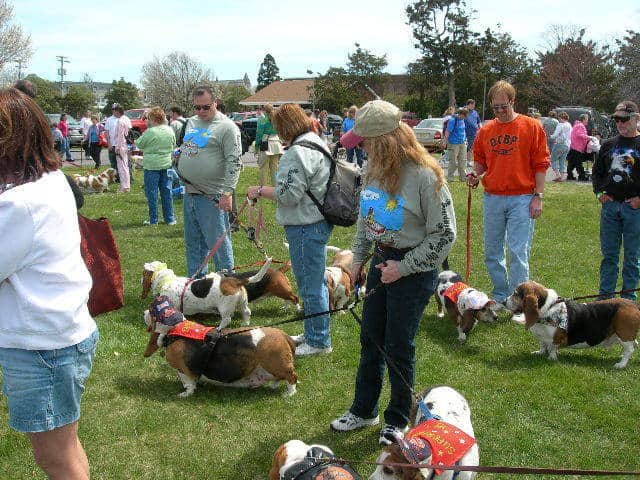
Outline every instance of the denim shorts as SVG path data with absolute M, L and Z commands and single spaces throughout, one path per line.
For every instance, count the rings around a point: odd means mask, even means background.
M 48 431 L 77 421 L 80 416 L 80 400 L 85 381 L 89 375 L 99 335 L 97 328 L 88 338 L 73 346 L 55 350 L 31 350 L 7 348 L 0 348 L 0 363 L 4 379 L 3 392 L 7 398 L 9 414 L 9 426 L 20 432 L 39 432 Z

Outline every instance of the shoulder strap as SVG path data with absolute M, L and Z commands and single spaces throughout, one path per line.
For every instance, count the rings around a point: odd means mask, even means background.
M 326 149 L 310 141 L 306 140 L 302 140 L 294 143 L 291 146 L 297 145 L 306 148 L 312 149 L 321 152 L 324 156 L 330 160 L 331 164 L 330 169 L 330 173 L 328 178 L 327 187 L 328 188 L 332 178 L 333 178 L 336 166 L 336 162 L 330 154 Z M 320 211 L 322 213 L 322 205 L 309 189 L 305 191 Z

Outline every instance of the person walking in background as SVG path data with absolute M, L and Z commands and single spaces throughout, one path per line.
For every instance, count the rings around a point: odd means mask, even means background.
M 86 156 L 89 157 L 90 155 L 90 151 L 89 144 L 84 139 L 86 138 L 89 127 L 92 125 L 91 116 L 91 110 L 86 110 L 81 118 L 79 122 L 80 124 L 81 132 L 83 135 L 83 140 L 82 147 L 84 151 Z
M 185 193 L 183 203 L 185 248 L 188 276 L 194 275 L 216 242 L 224 236 L 221 244 L 213 257 L 216 272 L 224 269 L 232 270 L 234 265 L 233 250 L 231 240 L 225 233 L 229 228 L 229 213 L 232 209 L 232 198 L 239 178 L 241 167 L 241 148 L 240 131 L 233 121 L 217 110 L 212 89 L 208 85 L 195 88 L 193 95 L 193 109 L 197 114 L 188 119 L 185 136 L 178 159 L 177 172 L 185 183 Z M 205 265 L 201 271 L 201 275 L 206 275 L 209 266 Z
M 126 138 L 131 127 L 130 119 L 124 113 L 123 106 L 117 105 L 113 110 L 116 121 L 114 132 L 116 137 L 113 139 L 114 151 L 116 158 L 116 162 L 120 186 L 118 192 L 123 193 L 127 193 L 130 191 L 131 173 L 129 162 L 129 151 Z
M 503 308 L 506 299 L 520 283 L 529 280 L 529 261 L 534 229 L 534 220 L 541 215 L 546 173 L 550 163 L 545 134 L 539 121 L 527 116 L 517 114 L 514 109 L 516 91 L 512 85 L 505 81 L 498 81 L 489 89 L 488 98 L 496 118 L 483 126 L 478 132 L 474 146 L 474 173 L 468 176 L 468 184 L 475 187 L 481 179 L 485 190 L 483 201 L 483 216 L 485 263 L 493 284 L 493 297 L 496 301 L 495 309 Z M 509 253 L 509 266 L 507 270 L 505 255 L 505 242 Z M 512 318 L 519 322 L 524 320 L 521 314 Z
M 559 124 L 557 112 L 554 110 L 550 110 L 547 117 L 542 121 L 542 126 L 545 133 L 547 137 L 547 147 L 551 153 L 554 142 L 551 138 L 558 124 Z
M 258 156 L 259 176 L 259 183 L 262 185 L 273 185 L 279 159 L 284 151 L 277 133 L 272 124 L 272 120 L 274 111 L 274 107 L 269 104 L 265 104 L 262 108 L 265 115 L 258 120 L 256 129 L 255 146 L 255 152 Z
M 99 118 L 95 115 L 90 115 L 91 125 L 85 130 L 84 139 L 85 144 L 88 146 L 89 155 L 95 163 L 95 168 L 99 168 L 101 165 L 101 152 L 102 148 L 100 144 L 100 133 L 105 130 L 99 123 Z
M 348 109 L 346 118 L 344 118 L 342 125 L 342 135 L 348 133 L 353 127 L 355 123 L 355 118 L 358 108 L 354 105 Z M 362 167 L 364 158 L 364 152 L 361 147 L 357 146 L 358 147 L 346 148 L 347 161 L 353 164 L 354 160 L 354 155 L 355 155 L 358 166 Z
M 568 121 L 570 116 L 565 112 L 561 112 L 558 116 L 559 122 L 554 131 L 549 137 L 552 143 L 551 158 L 552 167 L 555 174 L 554 182 L 563 182 L 566 178 L 566 158 L 570 148 L 570 143 L 571 127 Z
M 322 110 L 321 112 L 320 110 L 318 117 L 318 121 L 320 125 L 322 131 L 320 137 L 326 142 L 324 143 L 328 143 L 328 137 L 329 133 L 328 128 L 328 114 L 327 110 Z
M 176 145 L 174 132 L 165 122 L 165 112 L 159 107 L 153 107 L 147 113 L 149 128 L 137 139 L 136 144 L 139 149 L 143 151 L 144 184 L 145 194 L 148 204 L 149 218 L 143 224 L 148 225 L 158 225 L 157 205 L 158 191 L 160 194 L 164 222 L 168 225 L 176 225 L 172 200 L 170 181 L 167 170 L 172 166 L 172 154 Z
M 475 108 L 476 104 L 475 99 L 468 99 L 466 103 L 466 108 L 468 113 L 465 119 L 465 130 L 467 146 L 467 165 L 472 167 L 473 157 L 473 145 L 477 132 L 481 125 L 481 120 L 477 111 Z
M 67 114 L 63 113 L 60 117 L 60 120 L 58 124 L 58 128 L 62 134 L 63 138 L 62 146 L 66 161 L 69 162 L 73 162 L 72 154 L 71 154 L 68 136 Z
M 616 107 L 612 118 L 616 124 L 618 135 L 605 141 L 602 145 L 593 168 L 592 180 L 593 190 L 601 204 L 600 221 L 600 244 L 602 256 L 600 267 L 600 279 L 599 292 L 603 298 L 612 298 L 616 289 L 619 267 L 620 247 L 623 246 L 622 289 L 621 297 L 636 300 L 635 290 L 638 286 L 640 275 L 639 262 L 640 240 L 640 135 L 639 126 L 640 116 L 637 104 L 631 101 L 622 101 Z
M 360 332 L 360 359 L 355 382 L 355 394 L 350 409 L 329 424 L 333 430 L 342 432 L 378 424 L 379 400 L 387 366 L 391 390 L 389 403 L 384 413 L 385 425 L 380 432 L 379 443 L 387 446 L 403 435 L 408 425 L 413 396 L 411 391 L 415 377 L 415 338 L 425 306 L 436 287 L 439 268 L 455 242 L 456 228 L 452 199 L 441 168 L 416 139 L 411 127 L 401 121 L 402 112 L 394 105 L 382 100 L 375 100 L 367 103 L 357 112 L 354 128 L 340 138 L 345 148 L 362 144 L 368 156 L 368 167 L 360 201 L 360 210 L 353 249 L 354 257 L 350 278 L 353 284 L 359 282 L 360 271 L 373 249 L 367 280 L 367 296 L 364 301 Z
M 54 149 L 58 156 L 58 158 L 61 162 L 64 153 L 64 149 L 63 145 L 64 139 L 61 132 L 58 127 L 58 124 L 55 122 L 51 122 L 50 125 L 51 133 L 53 138 L 54 144 Z
M 6 401 L 10 428 L 28 435 L 36 462 L 50 479 L 88 480 L 90 476 L 89 462 L 78 435 L 81 397 L 91 369 L 99 334 L 96 325 L 87 308 L 91 278 L 80 253 L 80 234 L 75 199 L 53 147 L 51 131 L 41 110 L 32 99 L 15 89 L 0 90 L 0 187 L 0 245 L 0 369 L 3 379 L 2 402 Z
M 448 181 L 453 183 L 456 170 L 457 168 L 460 181 L 466 181 L 466 165 L 467 161 L 466 150 L 466 126 L 465 122 L 468 112 L 466 108 L 459 108 L 457 112 L 450 117 L 447 123 L 447 127 L 444 133 L 444 137 L 447 147 L 447 154 L 449 162 L 448 167 Z
M 586 127 L 589 121 L 589 114 L 581 114 L 574 123 L 571 131 L 570 140 L 570 149 L 567 156 L 568 164 L 568 169 L 567 180 L 576 180 L 573 174 L 574 168 L 578 175 L 577 180 L 582 181 L 588 180 L 585 173 L 583 162 L 587 159 L 586 152 L 587 145 L 590 139 L 587 133 Z
M 178 147 L 182 140 L 180 137 L 183 130 L 187 122 L 183 115 L 183 109 L 178 106 L 172 106 L 170 109 L 169 125 L 173 131 L 175 136 L 176 142 Z
M 276 176 L 276 186 L 250 186 L 247 194 L 250 199 L 267 198 L 276 201 L 276 222 L 284 226 L 292 267 L 303 303 L 305 316 L 329 310 L 328 290 L 324 278 L 326 259 L 326 246 L 332 229 L 306 191 L 310 191 L 317 198 L 324 198 L 331 166 L 330 154 L 321 138 L 314 132 L 309 118 L 299 106 L 294 104 L 283 104 L 273 115 L 273 124 L 281 139 L 289 147 L 281 157 Z M 332 352 L 329 314 L 304 319 L 304 333 L 293 338 L 298 344 L 294 354 L 301 356 Z M 311 142 L 317 149 L 295 144 L 299 142 Z

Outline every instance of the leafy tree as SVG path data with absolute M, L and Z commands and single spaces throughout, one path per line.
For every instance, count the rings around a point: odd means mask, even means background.
M 105 95 L 106 104 L 102 111 L 105 114 L 111 114 L 111 107 L 113 103 L 119 103 L 125 110 L 133 108 L 137 108 L 141 106 L 141 102 L 138 88 L 133 83 L 127 82 L 122 78 L 117 81 L 114 80 L 110 88 Z
M 155 57 L 152 61 L 143 65 L 141 82 L 145 91 L 145 95 L 149 103 L 167 108 L 176 104 L 188 112 L 192 104 L 192 94 L 195 87 L 205 84 L 213 85 L 212 75 L 210 70 L 184 52 L 173 52 L 162 58 Z
M 342 108 L 347 107 L 357 102 L 353 95 L 357 95 L 353 88 L 353 82 L 345 69 L 341 67 L 330 67 L 325 74 L 315 79 L 311 94 L 316 108 L 325 109 L 331 112 L 341 113 Z
M 621 40 L 615 40 L 619 48 L 615 58 L 619 69 L 619 83 L 620 99 L 633 99 L 636 103 L 640 102 L 640 32 L 628 30 L 626 36 Z
M 240 111 L 241 107 L 239 103 L 242 100 L 250 96 L 251 93 L 246 87 L 237 85 L 229 85 L 222 88 L 221 98 L 222 98 L 228 112 Z
M 31 39 L 30 35 L 24 33 L 21 26 L 13 24 L 13 7 L 7 0 L 0 0 L 0 71 L 7 63 L 18 61 L 26 62 L 32 55 Z
M 69 88 L 66 95 L 62 99 L 62 104 L 63 110 L 76 118 L 80 118 L 83 113 L 94 103 L 94 98 L 92 92 L 86 87 L 82 85 L 74 85 Z
M 45 113 L 62 113 L 62 98 L 60 94 L 58 85 L 55 83 L 42 78 L 34 74 L 31 74 L 24 78 L 34 84 L 37 90 L 36 102 L 42 109 Z
M 445 79 L 448 89 L 449 105 L 456 105 L 455 77 L 454 73 L 460 65 L 477 35 L 469 29 L 471 15 L 475 11 L 467 9 L 465 0 L 418 0 L 406 7 L 408 22 L 412 27 L 416 46 L 421 52 L 424 60 L 422 62 L 430 72 Z
M 382 92 L 384 88 L 385 81 L 388 75 L 383 73 L 384 68 L 388 65 L 386 54 L 381 56 L 376 56 L 366 49 L 362 49 L 358 43 L 355 43 L 356 51 L 348 55 L 347 72 L 353 82 L 358 83 L 366 88 L 367 85 L 375 91 Z
M 567 39 L 558 37 L 556 46 L 552 49 L 545 52 L 537 52 L 538 60 L 539 75 L 533 87 L 535 96 L 539 104 L 546 108 L 561 105 L 584 105 L 593 106 L 604 111 L 610 111 L 615 104 L 617 93 L 613 87 L 616 77 L 612 54 L 607 46 L 599 47 L 594 41 L 584 39 L 586 29 L 581 29 Z
M 264 58 L 262 63 L 259 69 L 257 81 L 258 83 L 256 91 L 258 91 L 275 81 L 281 80 L 281 77 L 279 75 L 279 69 L 277 66 L 274 58 L 271 54 L 267 53 Z

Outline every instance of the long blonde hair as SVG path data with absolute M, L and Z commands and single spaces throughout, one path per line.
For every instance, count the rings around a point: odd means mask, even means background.
M 389 133 L 377 137 L 365 138 L 369 159 L 367 167 L 366 181 L 377 180 L 383 189 L 392 194 L 396 194 L 399 188 L 402 160 L 406 158 L 423 167 L 431 169 L 437 177 L 436 190 L 440 189 L 444 183 L 444 174 L 442 169 L 436 161 L 417 140 L 412 129 L 406 123 L 401 123 L 398 128 Z

